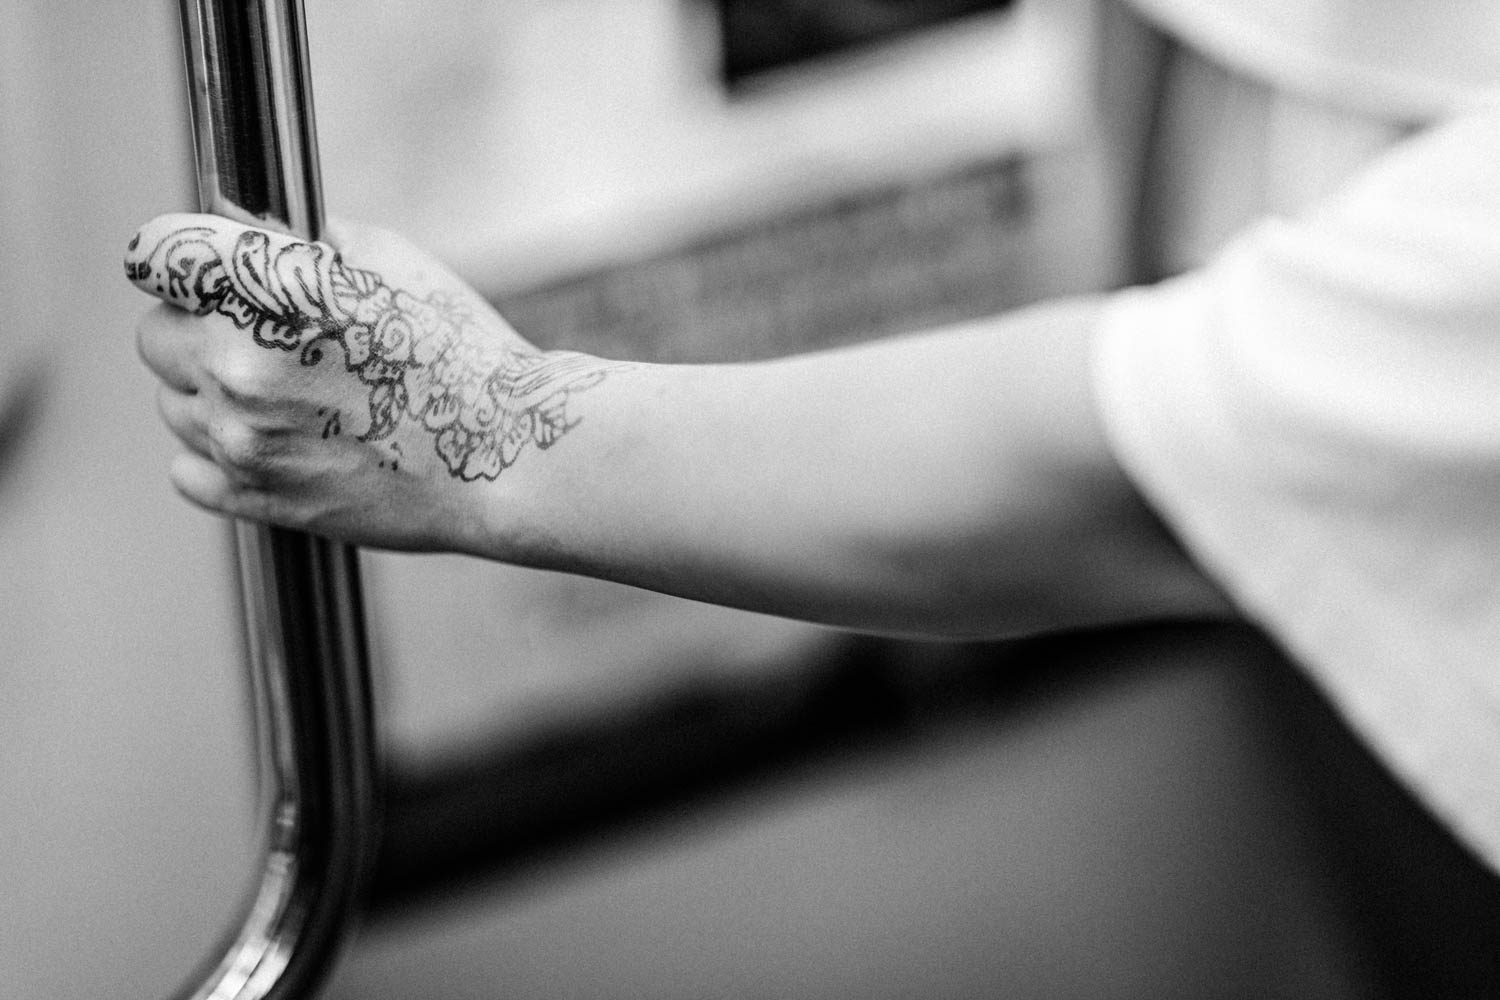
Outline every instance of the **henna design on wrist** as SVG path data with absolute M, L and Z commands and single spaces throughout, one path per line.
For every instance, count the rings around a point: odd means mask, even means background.
M 343 365 L 367 390 L 369 424 L 360 441 L 388 441 L 393 455 L 381 466 L 398 469 L 399 447 L 391 438 L 404 422 L 426 432 L 450 474 L 466 481 L 496 479 L 530 445 L 545 451 L 580 422 L 568 412 L 569 397 L 600 383 L 609 372 L 628 367 L 569 352 L 540 352 L 517 337 L 512 345 L 475 329 L 479 321 L 457 297 L 438 292 L 422 298 L 387 285 L 377 273 L 348 266 L 329 244 L 283 240 L 249 229 L 233 240 L 210 226 L 180 228 L 147 249 L 132 239 L 125 261 L 126 276 L 145 290 L 200 315 L 225 315 L 262 347 L 295 353 L 303 366 L 317 366 L 330 344 L 342 351 Z M 325 407 L 323 437 L 341 434 L 342 414 Z

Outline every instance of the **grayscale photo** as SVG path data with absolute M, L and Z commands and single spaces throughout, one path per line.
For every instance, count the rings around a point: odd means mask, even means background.
M 1389 1000 L 1500 997 L 1500 5 L 1474 0 L 297 0 L 7 1 L 0 14 L 0 992 L 3 1000 Z

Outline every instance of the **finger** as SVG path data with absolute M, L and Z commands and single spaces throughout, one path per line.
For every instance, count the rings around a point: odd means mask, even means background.
M 241 327 L 253 327 L 258 339 L 272 338 L 288 347 L 302 331 L 347 319 L 335 295 L 334 280 L 339 264 L 337 253 L 326 243 L 305 241 L 285 234 L 248 226 L 219 216 L 174 214 L 157 217 L 144 225 L 129 243 L 125 257 L 125 274 L 138 288 L 172 305 L 199 314 L 217 312 L 230 317 Z
M 165 424 L 182 443 L 194 452 L 207 458 L 211 456 L 211 449 L 207 418 L 203 411 L 205 404 L 202 396 L 180 392 L 167 386 L 161 386 L 158 392 L 158 409 Z
M 210 460 L 192 452 L 184 452 L 174 458 L 169 468 L 169 479 L 176 490 L 187 499 L 198 506 L 215 513 L 232 514 L 235 487 L 229 477 Z
M 178 392 L 195 393 L 199 389 L 201 339 L 203 335 L 187 314 L 164 305 L 159 305 L 144 314 L 137 326 L 137 352 L 148 368 L 165 384 Z
M 225 471 L 212 461 L 192 452 L 182 452 L 174 458 L 169 468 L 169 479 L 176 490 L 186 499 L 207 511 L 239 519 L 273 523 L 278 523 L 278 509 L 271 494 L 236 483 Z

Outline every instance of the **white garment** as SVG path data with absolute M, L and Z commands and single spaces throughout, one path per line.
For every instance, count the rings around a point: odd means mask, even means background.
M 1194 50 L 1235 71 L 1289 93 L 1324 102 L 1343 110 L 1409 122 L 1427 121 L 1500 87 L 1500 4 L 1490 0 L 1126 0 L 1133 7 Z
M 1314 675 L 1387 762 L 1474 851 L 1500 871 L 1500 112 L 1499 108 L 1449 123 L 1387 155 L 1343 192 L 1298 219 L 1259 223 L 1200 270 L 1151 288 L 1121 292 L 1106 311 L 1096 358 L 1097 393 L 1118 459 L 1207 570 Z

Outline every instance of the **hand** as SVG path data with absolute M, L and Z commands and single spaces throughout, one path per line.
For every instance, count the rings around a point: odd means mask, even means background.
M 537 351 L 461 281 L 424 253 L 388 233 L 359 227 L 335 230 L 335 246 L 252 228 L 214 216 L 167 215 L 147 223 L 129 244 L 124 270 L 137 287 L 163 300 L 138 326 L 138 347 L 145 364 L 162 380 L 158 400 L 164 421 L 188 449 L 171 464 L 170 480 L 187 499 L 219 513 L 310 530 L 353 542 L 391 548 L 473 550 L 483 489 L 536 451 L 551 447 L 576 424 L 569 398 L 601 381 L 611 367 L 580 354 Z

